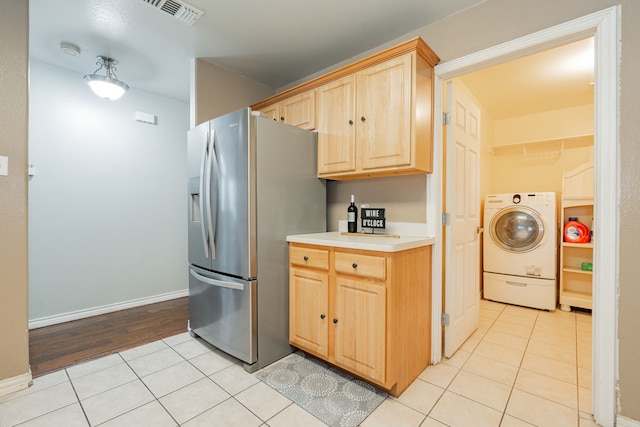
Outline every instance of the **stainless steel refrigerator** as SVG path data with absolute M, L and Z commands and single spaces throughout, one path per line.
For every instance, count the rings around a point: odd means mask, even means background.
M 245 369 L 251 373 L 292 352 L 288 342 L 288 248 L 285 235 L 326 231 L 326 183 L 316 177 L 317 157 L 316 134 L 268 119 L 246 108 L 214 119 L 200 125 L 188 132 L 189 242 L 189 325 L 192 335 L 201 337 L 212 345 L 245 362 Z

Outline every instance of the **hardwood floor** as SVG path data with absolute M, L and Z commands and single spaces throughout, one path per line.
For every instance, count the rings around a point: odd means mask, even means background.
M 188 298 L 184 297 L 168 301 L 148 305 L 31 330 L 29 332 L 29 348 L 31 369 L 34 378 L 76 364 L 108 355 L 187 331 L 188 313 Z

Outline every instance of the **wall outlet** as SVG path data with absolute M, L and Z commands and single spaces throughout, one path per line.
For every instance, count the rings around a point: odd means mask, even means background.
M 8 157 L 6 156 L 0 156 L 0 176 L 8 176 Z

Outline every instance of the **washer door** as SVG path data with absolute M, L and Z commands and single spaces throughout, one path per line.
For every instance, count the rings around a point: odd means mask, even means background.
M 543 222 L 540 216 L 535 210 L 522 206 L 514 206 L 498 211 L 491 221 L 490 228 L 490 234 L 492 239 L 497 246 L 506 251 L 512 253 L 522 253 L 530 251 L 534 249 L 542 243 L 545 231 Z

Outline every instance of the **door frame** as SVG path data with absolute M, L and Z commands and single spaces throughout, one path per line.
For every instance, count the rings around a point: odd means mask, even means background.
M 595 193 L 594 200 L 596 217 L 608 219 L 599 223 L 598 243 L 594 249 L 594 262 L 598 267 L 594 272 L 593 299 L 593 318 L 592 407 L 595 420 L 604 427 L 614 427 L 616 413 L 616 389 L 618 366 L 617 326 L 618 310 L 617 306 L 619 233 L 619 147 L 618 133 L 620 36 L 620 6 L 616 6 L 459 58 L 436 65 L 434 72 L 434 118 L 442 117 L 443 82 L 460 75 L 593 35 L 595 41 L 594 136 Z M 441 222 L 443 210 L 443 171 L 439 168 L 427 177 L 427 206 L 428 232 L 440 243 L 434 246 L 433 261 L 432 314 L 432 364 L 441 361 L 442 337 L 441 319 L 443 295 L 443 232 Z M 444 139 L 442 126 L 435 125 L 433 157 L 437 161 L 442 160 Z

